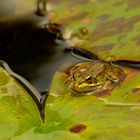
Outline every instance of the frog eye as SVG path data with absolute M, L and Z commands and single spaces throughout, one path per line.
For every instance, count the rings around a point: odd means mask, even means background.
M 95 78 L 90 77 L 92 76 L 87 76 L 86 78 L 86 82 L 89 84 L 93 84 L 91 83 L 97 84 L 97 79 Z

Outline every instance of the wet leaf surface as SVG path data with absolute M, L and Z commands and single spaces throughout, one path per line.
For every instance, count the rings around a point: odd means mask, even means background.
M 62 34 L 69 46 L 83 48 L 97 55 L 101 59 L 108 61 L 125 60 L 136 61 L 140 61 L 139 34 L 140 34 L 139 30 L 140 18 L 139 11 L 140 13 L 140 4 L 139 0 L 118 0 L 120 1 L 113 0 L 109 0 L 105 1 L 101 0 L 70 0 L 66 1 L 62 0 L 48 0 L 48 15 L 51 23 L 57 23 L 61 25 Z
M 94 139 L 99 140 L 103 139 L 112 140 L 116 139 L 123 140 L 127 140 L 140 139 L 140 74 L 139 70 L 123 67 L 126 77 L 116 86 L 108 92 L 103 92 L 97 95 L 81 96 L 76 96 L 72 95 L 68 87 L 67 81 L 69 76 L 70 70 L 75 64 L 69 64 L 69 69 L 62 68 L 56 72 L 53 78 L 48 98 L 46 102 L 45 111 L 46 118 L 44 124 L 42 124 L 37 106 L 34 101 L 24 88 L 2 68 L 0 66 L 0 136 L 0 140 L 23 140 L 27 139 L 34 140 L 34 139 L 41 140 L 92 140 Z M 77 0 L 73 1 L 55 0 L 48 0 L 48 14 L 51 22 L 55 25 L 59 24 L 64 38 L 67 44 L 72 47 L 78 47 L 97 55 L 101 59 L 108 61 L 123 60 L 140 61 L 139 48 L 139 8 L 140 4 L 138 0 L 121 0 L 117 1 L 113 0 L 105 0 L 107 1 L 99 0 Z M 28 5 L 25 0 L 18 2 L 15 0 L 11 0 L 16 5 L 11 5 L 12 12 L 6 14 L 17 16 L 36 11 L 31 8 L 33 6 L 32 0 Z M 49 30 L 55 31 L 53 27 Z
M 14 79 L 2 68 L 0 66 L 0 132 L 1 130 L 0 136 L 0 140 L 6 140 L 16 135 L 18 135 L 24 132 L 33 127 L 35 127 L 39 125 L 41 120 L 38 113 L 40 113 L 39 112 L 36 105 L 30 96 L 22 86 Z
M 59 134 L 57 133 L 58 139 L 64 140 L 66 136 L 62 135 L 60 131 L 67 132 L 70 136 L 74 136 L 74 139 L 87 140 L 100 139 L 98 140 L 104 139 L 111 140 L 116 138 L 124 140 L 127 139 L 139 139 L 140 137 L 139 127 L 140 107 L 140 92 L 139 88 L 140 82 L 140 72 L 137 70 L 124 67 L 124 70 L 126 74 L 126 77 L 121 84 L 117 85 L 110 93 L 111 94 L 96 96 L 92 95 L 84 96 L 73 96 L 68 89 L 66 82 L 68 78 L 69 74 L 61 71 L 57 71 L 53 79 L 49 97 L 46 104 L 46 121 L 47 131 L 51 134 L 56 132 L 60 132 Z M 72 140 L 69 137 L 68 140 Z
M 33 101 L 26 91 L 12 78 L 11 78 L 2 68 L 0 72 L 6 80 L 4 82 L 0 82 L 1 83 L 0 90 L 2 90 L 1 95 L 1 107 L 0 111 L 1 123 L 0 128 L 2 132 L 0 139 L 6 139 L 10 138 L 13 140 L 33 139 L 44 140 L 47 138 L 49 140 L 66 140 L 64 139 L 73 140 L 83 140 L 104 139 L 111 140 L 117 137 L 119 139 L 139 139 L 140 135 L 139 129 L 140 105 L 139 101 L 140 99 L 140 91 L 139 87 L 140 83 L 140 74 L 139 70 L 132 69 L 125 67 L 122 68 L 126 75 L 125 79 L 121 83 L 111 90 L 110 94 L 97 96 L 92 95 L 84 96 L 73 96 L 69 90 L 66 82 L 69 76 L 69 72 L 75 64 L 65 64 L 68 68 L 63 67 L 55 73 L 50 90 L 48 98 L 46 102 L 45 111 L 46 118 L 44 125 L 39 118 L 39 113 Z M 12 92 L 7 92 L 2 88 L 8 86 L 8 91 Z M 7 135 L 5 130 L 9 130 Z M 10 85 L 12 81 L 12 86 L 8 85 Z M 6 113 L 4 111 L 7 109 Z M 6 92 L 7 94 L 3 94 Z

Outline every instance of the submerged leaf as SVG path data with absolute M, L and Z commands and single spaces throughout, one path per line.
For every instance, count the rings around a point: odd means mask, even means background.
M 125 60 L 136 61 L 140 61 L 140 42 L 139 37 L 140 33 L 139 29 L 140 21 L 140 1 L 138 0 L 108 0 L 105 1 L 101 0 L 66 0 L 68 1 L 62 0 L 48 0 L 48 15 L 51 23 L 57 23 L 61 25 L 62 34 L 68 45 L 71 46 L 83 48 L 97 55 L 100 59 L 108 61 Z

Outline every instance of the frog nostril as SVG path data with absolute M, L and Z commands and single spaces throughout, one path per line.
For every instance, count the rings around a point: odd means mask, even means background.
M 98 82 L 96 78 L 93 78 L 94 85 L 95 84 L 99 83 Z

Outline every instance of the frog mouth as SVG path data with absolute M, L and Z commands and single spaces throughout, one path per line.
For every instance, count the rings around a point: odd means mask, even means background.
M 95 84 L 97 85 L 90 84 L 92 85 L 84 86 L 77 86 L 79 87 L 72 85 L 74 86 L 72 86 L 69 88 L 72 94 L 77 95 L 85 95 L 83 94 L 88 95 L 92 92 L 93 93 L 97 91 L 95 90 L 97 90 L 102 87 L 101 86 L 100 84 Z

